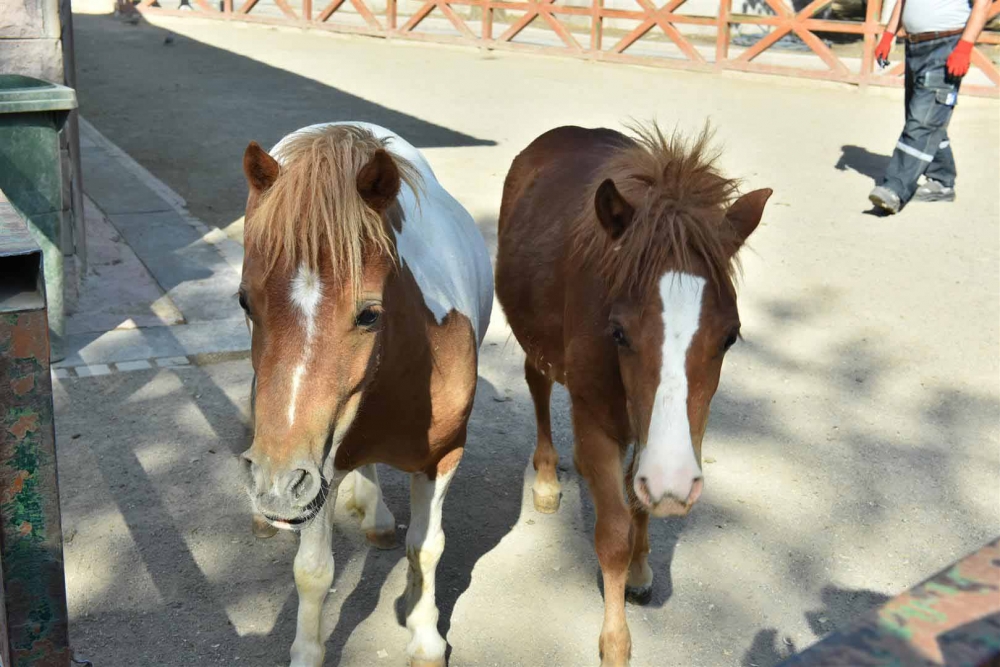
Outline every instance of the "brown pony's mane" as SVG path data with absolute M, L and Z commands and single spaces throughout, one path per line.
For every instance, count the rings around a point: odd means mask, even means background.
M 386 213 L 387 221 L 361 198 L 356 181 L 358 173 L 372 158 L 377 150 L 386 148 L 387 140 L 378 138 L 367 129 L 349 125 L 331 125 L 303 130 L 289 137 L 281 146 L 277 158 L 281 164 L 280 173 L 273 185 L 264 192 L 252 214 L 245 221 L 245 239 L 263 255 L 266 273 L 272 271 L 280 259 L 287 266 L 303 262 L 314 272 L 319 272 L 321 253 L 332 268 L 334 279 L 339 283 L 346 281 L 357 289 L 360 285 L 364 260 L 372 254 L 385 256 L 396 262 L 396 246 L 389 226 L 401 215 L 398 205 L 392 205 Z M 415 167 L 397 155 L 391 154 L 403 183 L 416 193 L 420 177 Z
M 732 290 L 733 279 L 740 266 L 732 250 L 739 246 L 739 238 L 724 216 L 737 191 L 738 182 L 722 176 L 716 164 L 720 153 L 711 147 L 712 133 L 707 126 L 692 143 L 676 132 L 667 138 L 655 123 L 649 127 L 631 126 L 636 138 L 628 138 L 596 174 L 572 233 L 574 255 L 586 265 L 594 267 L 605 281 L 611 299 L 626 294 L 642 295 L 653 289 L 667 267 L 684 272 L 691 272 L 697 258 L 707 266 L 711 278 L 720 289 Z M 596 219 L 594 199 L 601 182 L 612 179 L 620 193 L 636 210 L 632 223 L 618 239 L 612 239 Z

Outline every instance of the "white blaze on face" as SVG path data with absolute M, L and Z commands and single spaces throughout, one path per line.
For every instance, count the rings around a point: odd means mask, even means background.
M 322 285 L 318 275 L 311 271 L 304 262 L 291 282 L 290 300 L 298 308 L 305 335 L 305 339 L 301 361 L 293 371 L 288 414 L 289 427 L 294 424 L 298 394 L 308 364 L 311 357 L 312 345 L 316 328 L 316 317 L 322 297 Z
M 652 504 L 670 495 L 682 503 L 687 499 L 695 479 L 701 477 L 701 470 L 694 453 L 687 410 L 688 386 L 686 363 L 688 349 L 699 327 L 705 278 L 684 273 L 668 272 L 660 279 L 659 290 L 662 302 L 662 313 L 664 329 L 660 378 L 655 395 L 646 443 L 641 454 L 636 475 L 637 492 L 639 479 L 644 479 Z

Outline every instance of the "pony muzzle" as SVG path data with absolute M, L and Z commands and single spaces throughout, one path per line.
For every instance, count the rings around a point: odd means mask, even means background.
M 316 464 L 308 461 L 300 461 L 290 465 L 280 467 L 268 464 L 266 456 L 261 464 L 248 450 L 242 456 L 249 470 L 248 490 L 256 511 L 278 528 L 293 529 L 306 523 L 319 513 L 325 500 L 328 485 Z
M 649 513 L 655 517 L 678 516 L 686 515 L 702 494 L 704 483 L 701 471 L 697 465 L 685 466 L 669 469 L 658 464 L 640 461 L 633 483 L 633 489 L 638 500 Z

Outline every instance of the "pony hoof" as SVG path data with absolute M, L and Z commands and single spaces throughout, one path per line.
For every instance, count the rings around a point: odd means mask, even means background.
M 270 524 L 263 516 L 255 514 L 252 519 L 252 532 L 255 537 L 259 539 L 267 539 L 273 537 L 278 533 L 278 529 Z
M 558 492 L 554 494 L 546 495 L 539 494 L 539 492 L 533 489 L 532 491 L 535 510 L 541 513 L 551 514 L 554 513 L 559 509 L 561 496 Z
M 438 660 L 431 660 L 411 658 L 409 662 L 409 667 L 446 667 L 446 662 L 443 656 Z
M 650 586 L 638 587 L 626 586 L 625 591 L 625 600 L 631 604 L 642 605 L 646 605 L 651 602 L 653 586 L 649 585 Z
M 390 550 L 396 548 L 397 544 L 395 529 L 389 529 L 384 531 L 372 530 L 366 531 L 366 538 L 369 543 L 376 548 L 382 550 Z

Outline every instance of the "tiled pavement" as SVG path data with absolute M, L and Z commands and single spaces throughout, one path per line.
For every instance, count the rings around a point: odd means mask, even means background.
M 111 373 L 188 365 L 201 355 L 245 353 L 250 347 L 245 324 L 236 304 L 243 248 L 220 230 L 210 228 L 187 212 L 184 200 L 103 136 L 93 126 L 81 118 L 81 150 L 85 192 L 88 199 L 89 239 L 110 247 L 105 254 L 114 258 L 103 265 L 90 267 L 82 289 L 81 302 L 108 305 L 99 316 L 85 320 L 82 312 L 67 338 L 67 357 L 53 365 L 57 377 L 92 377 Z M 129 289 L 132 283 L 148 283 L 147 290 Z

